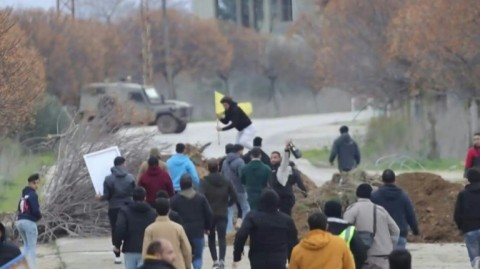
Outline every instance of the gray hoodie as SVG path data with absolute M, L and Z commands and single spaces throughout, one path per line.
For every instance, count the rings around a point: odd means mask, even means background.
M 132 194 L 135 187 L 135 180 L 133 175 L 129 174 L 126 168 L 122 166 L 116 166 L 111 168 L 112 174 L 106 177 L 104 183 L 104 189 L 102 199 L 109 202 L 109 209 L 115 209 L 120 208 L 132 201 Z
M 241 182 L 240 177 L 242 168 L 246 165 L 244 161 L 238 154 L 234 153 L 229 153 L 223 162 L 222 167 L 222 172 L 221 170 L 222 175 L 232 182 L 235 188 L 237 193 L 245 193 L 245 190 Z
M 348 133 L 340 134 L 340 137 L 336 139 L 332 147 L 331 154 L 329 160 L 332 164 L 337 157 L 338 159 L 338 169 L 341 171 L 350 171 L 357 167 L 360 163 L 360 152 L 357 144 L 351 137 Z

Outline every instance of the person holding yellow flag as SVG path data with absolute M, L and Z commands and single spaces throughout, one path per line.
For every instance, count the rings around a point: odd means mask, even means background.
M 234 128 L 238 130 L 235 143 L 243 145 L 245 148 L 252 149 L 253 147 L 251 143 L 255 135 L 255 129 L 250 119 L 240 106 L 229 97 L 224 97 L 219 101 L 225 109 L 224 115 L 217 114 L 218 119 L 224 124 L 228 124 L 226 127 L 217 126 L 217 131 L 226 131 Z

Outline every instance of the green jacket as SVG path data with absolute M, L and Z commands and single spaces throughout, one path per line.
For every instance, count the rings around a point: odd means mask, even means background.
M 241 172 L 241 182 L 245 187 L 248 197 L 248 201 L 251 209 L 257 209 L 261 193 L 268 185 L 272 176 L 272 172 L 270 168 L 259 160 L 252 160 L 251 162 L 244 166 Z

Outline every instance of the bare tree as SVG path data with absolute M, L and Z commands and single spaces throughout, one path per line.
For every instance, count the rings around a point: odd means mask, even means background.
M 77 0 L 76 5 L 78 12 L 85 17 L 97 19 L 101 20 L 110 25 L 116 18 L 120 17 L 132 12 L 136 6 L 135 1 L 131 0 Z

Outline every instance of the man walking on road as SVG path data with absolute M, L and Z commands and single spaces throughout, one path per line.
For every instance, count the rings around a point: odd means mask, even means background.
M 154 157 L 158 159 L 159 161 L 159 168 L 168 173 L 168 169 L 167 165 L 163 160 L 162 162 L 160 151 L 158 148 L 152 148 L 150 151 L 149 159 L 150 157 Z M 137 180 L 139 180 L 142 175 L 146 172 L 149 166 L 148 165 L 148 159 L 147 161 L 143 161 L 139 168 L 139 170 L 137 176 Z
M 284 269 L 287 261 L 290 257 L 291 252 L 293 248 L 297 243 L 297 231 L 292 218 L 278 211 L 279 199 L 275 191 L 271 190 L 265 190 L 261 195 L 258 210 L 251 211 L 245 218 L 240 229 L 236 235 L 234 245 L 234 262 L 233 269 L 237 268 L 238 263 L 241 259 L 246 241 L 249 236 L 250 244 L 249 256 L 251 269 Z
M 132 201 L 132 194 L 135 187 L 135 180 L 133 175 L 129 174 L 125 166 L 125 158 L 121 157 L 116 157 L 114 160 L 114 165 L 111 169 L 112 174 L 106 177 L 104 183 L 103 195 L 96 197 L 102 201 L 109 201 L 109 206 L 108 215 L 112 232 L 112 244 L 114 244 L 113 240 L 118 214 L 121 208 Z M 121 264 L 120 251 L 116 250 L 114 246 L 115 261 L 114 259 L 115 264 Z
M 321 268 L 350 269 L 355 269 L 355 264 L 352 255 L 345 242 L 339 237 L 333 235 L 327 231 L 327 219 L 325 215 L 320 212 L 316 212 L 309 216 L 308 220 L 309 232 L 293 250 L 290 260 L 289 269 L 317 269 Z
M 261 150 L 261 161 L 266 165 L 270 167 L 272 166 L 271 161 L 271 160 L 268 154 L 266 153 L 261 149 L 262 145 L 262 138 L 260 137 L 255 137 L 253 140 L 253 147 L 258 148 Z M 248 153 L 243 156 L 243 158 L 246 164 L 248 164 L 251 160 L 252 159 L 251 154 L 251 149 Z
M 163 239 L 159 239 L 152 242 L 148 245 L 147 251 L 147 255 L 143 265 L 137 269 L 176 269 L 173 265 L 176 259 L 176 254 L 173 247 L 172 243 L 167 240 Z
M 457 226 L 463 233 L 470 261 L 473 268 L 478 269 L 480 268 L 480 212 L 479 208 L 480 202 L 480 169 L 475 167 L 468 170 L 466 175 L 469 182 L 462 191 L 458 194 L 455 206 L 454 215 L 454 219 Z
M 307 190 L 304 185 L 298 170 L 295 168 L 295 164 L 290 161 L 290 151 L 287 145 L 284 152 L 284 156 L 283 160 L 279 152 L 276 151 L 271 153 L 272 173 L 272 180 L 270 184 L 272 188 L 276 191 L 280 198 L 280 211 L 290 216 L 295 202 L 295 196 L 293 190 L 293 185 L 297 185 L 303 193 L 304 197 L 308 196 L 307 195 Z
M 23 254 L 24 254 L 31 269 L 36 269 L 36 249 L 38 233 L 37 222 L 42 218 L 37 192 L 39 185 L 40 178 L 39 174 L 33 174 L 28 179 L 28 185 L 22 191 L 22 196 L 19 203 L 17 220 L 15 225 L 22 239 L 24 246 Z
M 473 146 L 467 151 L 467 155 L 465 161 L 465 169 L 464 176 L 466 179 L 467 171 L 471 168 L 476 167 L 480 168 L 480 133 L 475 133 L 473 137 Z
M 217 131 L 226 131 L 234 128 L 238 130 L 235 143 L 243 145 L 246 149 L 253 149 L 251 142 L 255 134 L 255 129 L 250 119 L 242 109 L 229 97 L 223 97 L 220 102 L 225 107 L 225 113 L 223 117 L 220 115 L 216 115 L 223 124 L 230 124 L 224 127 L 217 126 Z
M 167 239 L 173 246 L 174 251 L 177 255 L 173 263 L 174 268 L 180 268 L 191 269 L 192 257 L 192 250 L 186 234 L 182 226 L 170 220 L 167 216 L 170 210 L 170 207 L 168 199 L 158 198 L 155 203 L 155 208 L 158 215 L 154 223 L 148 226 L 145 232 L 142 250 L 142 256 L 148 259 L 149 256 L 147 255 L 148 247 L 153 241 L 160 239 Z
M 414 208 L 410 199 L 406 193 L 400 188 L 395 185 L 395 180 L 396 176 L 393 170 L 387 169 L 382 173 L 382 180 L 385 184 L 372 194 L 371 199 L 372 202 L 383 207 L 395 221 L 400 230 L 400 237 L 396 249 L 404 249 L 406 248 L 409 226 L 415 236 L 419 235 L 419 231 Z
M 249 164 L 245 165 L 241 171 L 241 182 L 245 187 L 250 208 L 252 210 L 256 209 L 258 205 L 262 191 L 266 188 L 270 181 L 272 177 L 272 172 L 269 167 L 262 163 L 260 159 L 261 157 L 261 150 L 255 147 L 252 151 L 252 160 Z
M 200 192 L 204 194 L 208 201 L 212 209 L 213 215 L 213 221 L 208 236 L 208 243 L 211 255 L 214 262 L 213 269 L 224 269 L 225 262 L 226 246 L 227 215 L 228 207 L 234 205 L 237 200 L 236 192 L 231 181 L 227 180 L 223 175 L 218 172 L 218 162 L 215 158 L 208 161 L 208 169 L 210 174 L 203 179 L 200 184 Z M 218 233 L 219 251 L 220 257 L 217 256 L 216 241 L 216 236 Z
M 180 192 L 180 178 L 185 174 L 189 174 L 193 180 L 193 182 L 198 188 L 199 182 L 199 178 L 195 166 L 188 156 L 184 153 L 186 148 L 184 144 L 180 143 L 176 145 L 176 154 L 172 156 L 167 160 L 167 164 L 168 168 L 173 184 L 175 192 Z
M 159 166 L 159 160 L 155 157 L 150 157 L 148 161 L 148 168 L 146 172 L 141 176 L 139 180 L 138 185 L 146 189 L 146 198 L 147 202 L 153 206 L 156 198 L 157 193 L 162 190 L 166 191 L 171 198 L 174 194 L 174 191 L 172 181 L 169 174 L 163 170 Z
M 193 250 L 193 265 L 194 269 L 202 269 L 202 256 L 205 243 L 204 240 L 204 234 L 208 234 L 211 227 L 212 219 L 213 218 L 210 206 L 205 196 L 196 192 L 193 188 L 192 180 L 190 175 L 186 174 L 181 177 L 180 183 L 181 191 L 174 196 L 171 200 L 171 206 L 173 210 L 177 211 L 184 221 L 184 227 Z
M 328 225 L 327 230 L 331 233 L 335 235 L 339 235 L 346 243 L 353 255 L 355 262 L 355 268 L 361 268 L 367 258 L 367 247 L 364 245 L 355 228 L 355 226 L 342 219 L 342 205 L 338 202 L 334 200 L 330 200 L 325 204 L 324 208 L 324 212 L 328 219 Z
M 354 225 L 358 233 L 365 245 L 369 248 L 366 262 L 362 269 L 388 269 L 388 256 L 397 245 L 400 231 L 397 225 L 384 208 L 371 202 L 370 199 L 372 191 L 372 187 L 365 183 L 358 186 L 356 193 L 358 201 L 347 208 L 343 218 L 348 222 Z
M 136 269 L 142 265 L 142 250 L 144 234 L 146 228 L 155 221 L 157 215 L 153 208 L 149 204 L 145 202 L 146 196 L 146 192 L 144 188 L 140 187 L 136 187 L 133 191 L 133 202 L 122 208 L 118 214 L 113 242 L 118 253 L 121 248 L 124 255 L 125 265 L 125 269 Z
M 241 226 L 242 216 L 246 216 L 246 215 L 250 210 L 250 206 L 248 202 L 248 196 L 244 186 L 241 181 L 241 172 L 245 164 L 242 158 L 241 153 L 242 148 L 241 145 L 233 145 L 230 151 L 223 162 L 221 171 L 224 177 L 230 181 L 231 181 L 236 191 L 238 204 L 241 210 L 238 215 L 237 224 L 238 228 Z M 228 215 L 227 232 L 232 232 L 234 228 L 233 221 L 234 210 L 237 205 L 229 206 Z
M 357 143 L 353 140 L 349 134 L 349 128 L 346 126 L 342 126 L 340 129 L 340 136 L 335 140 L 331 150 L 329 161 L 333 167 L 333 165 L 336 158 L 337 160 L 339 172 L 343 174 L 351 171 L 357 167 L 360 163 L 360 152 Z M 343 175 L 341 179 L 345 179 Z

